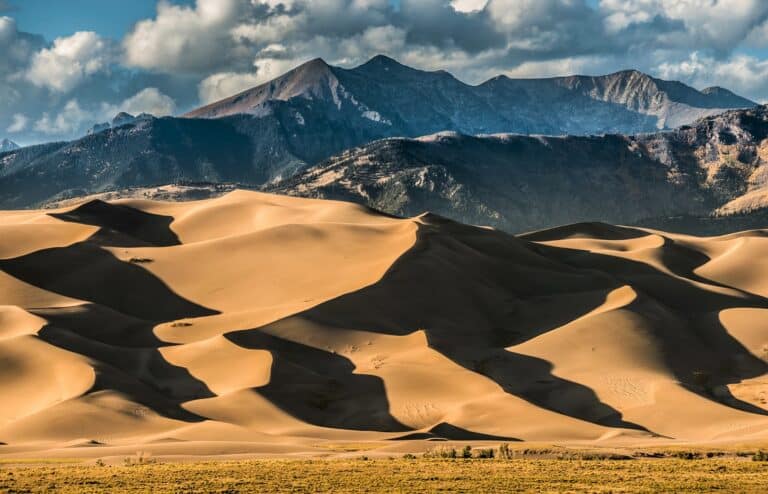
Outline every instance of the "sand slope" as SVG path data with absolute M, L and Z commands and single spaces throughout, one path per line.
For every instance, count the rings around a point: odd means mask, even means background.
M 265 451 L 293 451 L 320 441 L 380 441 L 414 438 L 613 442 L 747 441 L 768 439 L 768 265 L 768 232 L 755 231 L 715 238 L 699 238 L 603 224 L 580 224 L 514 237 L 493 230 L 462 225 L 428 214 L 408 219 L 390 218 L 357 205 L 236 191 L 218 199 L 185 203 L 139 201 L 87 202 L 60 210 L 0 213 L 0 440 L 8 448 L 60 448 L 68 445 L 205 444 L 204 451 L 239 451 L 243 443 L 260 444 Z

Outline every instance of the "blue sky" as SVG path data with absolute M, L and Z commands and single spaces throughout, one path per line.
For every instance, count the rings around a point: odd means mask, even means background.
M 61 36 L 67 36 L 78 31 L 95 31 L 105 36 L 118 39 L 131 29 L 136 22 L 154 16 L 157 0 L 9 0 L 9 4 L 12 8 L 11 15 L 16 18 L 20 29 L 29 32 L 39 33 L 51 40 Z M 195 0 L 174 0 L 173 3 L 192 5 Z
M 719 85 L 761 102 L 768 100 L 768 0 L 164 0 L 0 0 L 0 97 L 0 138 L 9 137 L 21 144 L 78 137 L 96 122 L 106 121 L 118 111 L 177 114 L 266 81 L 311 58 L 322 57 L 332 64 L 353 67 L 382 52 L 418 69 L 445 69 L 472 85 L 502 73 L 512 77 L 537 77 L 573 74 L 602 74 L 632 67 L 661 78 L 679 80 L 698 88 Z

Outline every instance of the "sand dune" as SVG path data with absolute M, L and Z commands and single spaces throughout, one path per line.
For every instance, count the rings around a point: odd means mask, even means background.
M 603 224 L 577 224 L 515 237 L 493 230 L 458 224 L 430 214 L 407 219 L 394 218 L 351 204 L 236 191 L 216 199 L 183 203 L 130 200 L 111 202 L 92 201 L 56 210 L 0 213 L 0 442 L 15 451 L 50 450 L 96 444 L 117 447 L 162 445 L 162 451 L 203 451 L 207 454 L 250 451 L 294 453 L 315 450 L 318 443 L 338 441 L 394 441 L 401 439 L 571 441 L 597 444 L 768 441 L 768 245 L 768 232 L 754 231 L 720 237 L 702 238 Z

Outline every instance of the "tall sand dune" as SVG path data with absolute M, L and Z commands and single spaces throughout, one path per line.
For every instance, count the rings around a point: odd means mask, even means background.
M 165 451 L 200 451 L 213 455 L 251 451 L 295 453 L 325 442 L 381 441 L 395 446 L 405 439 L 574 442 L 599 444 L 740 443 L 768 439 L 768 231 L 752 231 L 720 237 L 702 238 L 603 224 L 577 224 L 515 237 L 494 230 L 459 224 L 431 214 L 401 220 L 352 204 L 237 191 L 216 199 L 182 203 L 129 200 L 109 202 L 94 200 L 57 210 L 0 213 L 0 444 L 0 452 L 53 450 L 88 445 L 129 448 L 161 444 Z

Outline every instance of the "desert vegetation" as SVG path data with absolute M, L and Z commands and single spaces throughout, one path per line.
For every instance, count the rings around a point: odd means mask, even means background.
M 49 463 L 37 464 L 4 463 L 0 467 L 0 492 L 57 492 L 68 493 L 119 492 L 366 492 L 549 492 L 659 492 L 663 491 L 708 492 L 716 490 L 731 492 L 764 492 L 768 483 L 768 463 L 734 455 L 723 456 L 697 455 L 698 462 L 682 459 L 670 453 L 658 458 L 622 457 L 631 461 L 614 461 L 621 458 L 583 453 L 546 457 L 551 451 L 529 451 L 527 458 L 523 449 L 502 448 L 436 448 L 427 454 L 407 454 L 403 457 L 361 457 L 326 460 L 257 460 L 230 462 L 165 463 L 140 454 L 123 459 L 113 458 L 86 464 Z

